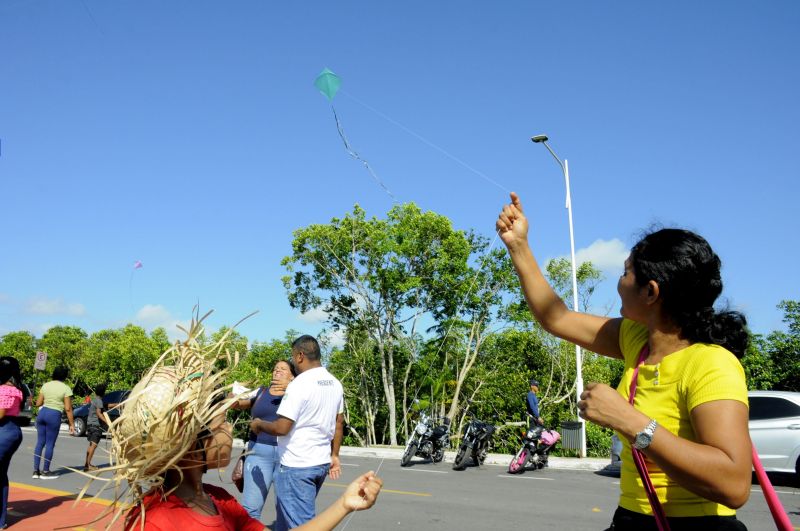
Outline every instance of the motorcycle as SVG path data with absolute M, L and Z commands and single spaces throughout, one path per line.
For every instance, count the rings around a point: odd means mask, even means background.
M 434 428 L 434 419 L 430 417 L 427 413 L 421 412 L 420 417 L 409 439 L 400 463 L 404 467 L 409 465 L 412 458 L 417 456 L 432 460 L 435 463 L 441 462 L 444 457 L 445 448 L 449 447 L 449 439 L 450 419 L 446 417 L 443 420 L 443 424 Z
M 477 466 L 483 464 L 486 457 L 488 447 L 491 441 L 492 436 L 496 429 L 494 425 L 484 422 L 473 417 L 467 425 L 453 465 L 453 470 L 461 470 L 465 468 L 467 458 L 470 454 Z
M 507 473 L 516 474 L 524 472 L 527 466 L 531 466 L 535 469 L 540 469 L 546 467 L 550 450 L 552 449 L 560 438 L 560 434 L 554 430 L 547 430 L 542 426 L 538 425 L 526 431 L 523 435 L 522 446 L 510 462 Z

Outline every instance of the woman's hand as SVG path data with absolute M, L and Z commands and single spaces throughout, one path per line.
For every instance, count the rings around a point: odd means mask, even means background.
M 261 419 L 253 419 L 250 423 L 250 430 L 253 434 L 257 435 L 261 432 L 261 428 L 260 423 L 262 422 Z
M 496 222 L 496 229 L 505 245 L 510 248 L 516 245 L 527 242 L 528 226 L 527 218 L 524 216 L 520 198 L 515 192 L 510 192 L 511 203 L 504 206 Z
M 382 481 L 372 470 L 360 476 L 350 483 L 341 498 L 341 502 L 347 511 L 358 511 L 368 509 L 373 506 L 382 487 Z
M 287 387 L 291 381 L 291 378 L 273 378 L 270 384 L 271 389 L 278 392 L 282 392 L 286 390 Z
M 610 428 L 629 436 L 634 435 L 649 423 L 649 418 L 635 409 L 615 390 L 608 385 L 592 382 L 587 385 L 581 396 L 578 406 L 581 417 L 604 427 Z

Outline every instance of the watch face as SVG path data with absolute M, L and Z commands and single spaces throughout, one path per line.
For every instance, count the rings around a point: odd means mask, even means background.
M 648 433 L 640 432 L 635 439 L 634 445 L 637 449 L 641 449 L 645 448 L 649 445 L 651 441 L 651 437 Z

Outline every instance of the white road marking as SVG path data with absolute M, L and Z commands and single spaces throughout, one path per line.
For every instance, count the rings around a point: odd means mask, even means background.
M 345 463 L 340 463 L 340 466 L 346 466 L 357 467 L 361 466 L 359 464 Z
M 553 478 L 538 477 L 530 476 L 522 476 L 502 475 L 497 475 L 497 477 L 506 478 L 516 479 L 520 479 L 541 480 L 552 481 L 555 479 Z
M 776 490 L 775 492 L 779 494 L 796 495 L 797 493 L 798 492 L 788 491 L 782 491 Z M 753 492 L 760 492 L 763 490 L 762 489 L 758 487 L 755 487 L 751 488 L 752 493 Z
M 447 471 L 429 470 L 419 469 L 419 470 L 411 468 L 401 468 L 401 470 L 406 471 L 419 472 L 434 473 L 445 474 L 449 473 Z

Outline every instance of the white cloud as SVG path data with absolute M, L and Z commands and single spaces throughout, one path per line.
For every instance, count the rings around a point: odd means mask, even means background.
M 171 314 L 164 306 L 148 304 L 142 307 L 136 314 L 134 322 L 149 331 L 159 327 L 163 327 L 171 339 L 175 339 L 184 335 L 177 327 L 179 325 L 187 329 L 189 325 L 189 321 L 181 320 Z
M 624 243 L 618 239 L 606 240 L 598 239 L 589 246 L 576 251 L 576 261 L 578 264 L 589 261 L 598 269 L 605 272 L 614 271 L 621 271 L 628 256 L 630 251 Z
M 26 324 L 18 328 L 29 332 L 36 337 L 41 338 L 51 327 L 58 326 L 57 323 L 39 323 L 37 324 Z
M 325 322 L 329 316 L 322 307 L 317 307 L 299 315 L 298 318 L 301 321 L 312 324 Z
M 31 298 L 25 304 L 24 309 L 26 313 L 34 315 L 58 315 L 81 316 L 86 313 L 85 307 L 79 303 L 66 303 L 61 299 Z

